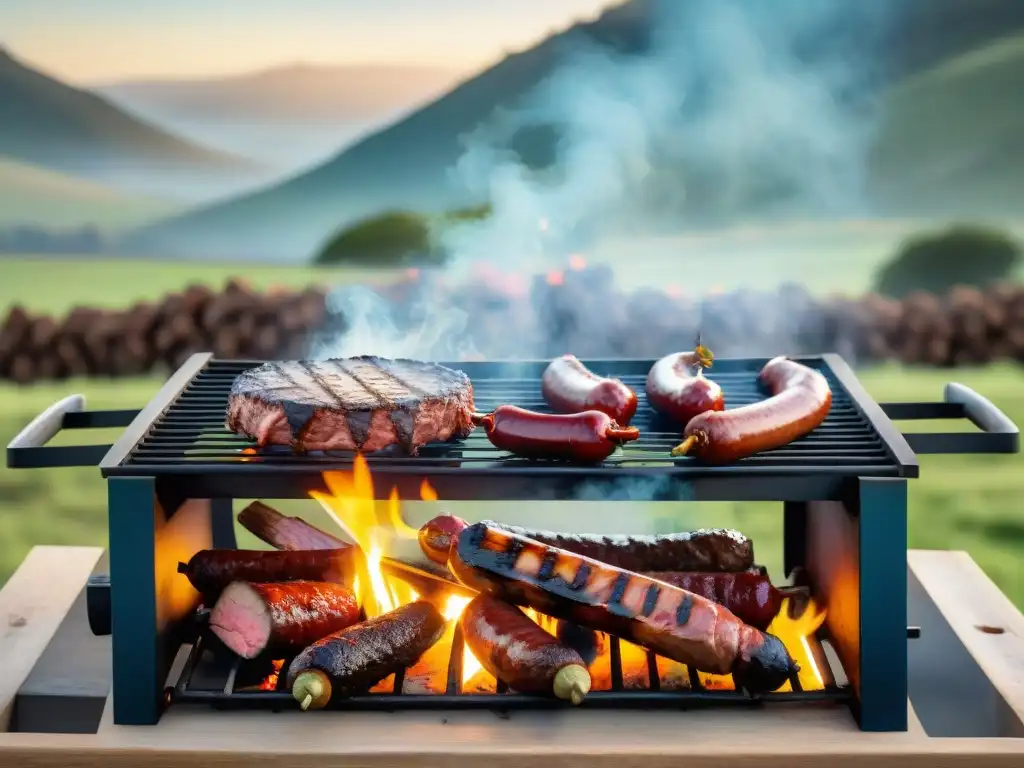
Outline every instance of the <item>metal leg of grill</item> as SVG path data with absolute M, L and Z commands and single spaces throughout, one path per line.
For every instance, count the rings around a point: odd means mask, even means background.
M 791 576 L 795 569 L 806 566 L 807 540 L 808 531 L 807 526 L 808 503 L 804 502 L 784 502 L 783 521 L 783 552 L 784 572 L 787 577 Z
M 237 542 L 235 532 L 235 520 L 233 510 L 233 500 L 229 498 L 211 499 L 211 518 L 213 546 L 219 549 L 237 549 Z
M 167 667 L 162 638 L 157 626 L 155 542 L 156 538 L 155 481 L 147 476 L 108 479 L 109 560 L 111 581 L 111 635 L 114 721 L 118 724 L 139 725 L 155 724 L 159 719 L 162 707 L 164 678 Z
M 859 718 L 861 729 L 867 731 L 906 731 L 908 683 L 906 559 L 907 543 L 907 488 L 905 479 L 860 478 L 858 495 L 860 655 Z

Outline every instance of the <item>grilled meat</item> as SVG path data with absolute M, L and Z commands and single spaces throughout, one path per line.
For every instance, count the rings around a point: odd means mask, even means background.
M 414 455 L 421 445 L 467 436 L 472 428 L 473 395 L 471 383 L 465 374 L 439 365 L 416 361 L 365 356 L 344 359 L 266 363 L 241 374 L 232 385 L 227 412 L 227 429 L 252 437 L 260 445 L 289 445 L 296 451 L 355 450 L 371 452 L 396 444 Z

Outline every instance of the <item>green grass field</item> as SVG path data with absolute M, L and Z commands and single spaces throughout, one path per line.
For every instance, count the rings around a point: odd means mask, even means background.
M 1018 456 L 923 456 L 921 478 L 910 482 L 910 543 L 913 548 L 966 549 L 1019 607 L 1024 605 L 1024 459 Z M 106 536 L 105 486 L 96 467 L 54 470 L 0 470 L 0 584 L 35 544 L 102 544 Z M 736 526 L 757 541 L 758 558 L 774 573 L 781 574 L 781 505 L 677 504 L 594 505 L 577 502 L 518 504 L 464 502 L 445 506 L 469 518 L 491 517 L 535 525 L 567 524 L 602 531 L 667 531 L 702 525 Z M 940 371 L 881 368 L 861 372 L 862 379 L 875 398 L 884 401 L 941 399 L 943 383 L 951 378 L 978 389 L 1019 423 L 1024 423 L 1024 372 L 1017 366 L 1001 365 L 975 370 Z M 7 440 L 44 407 L 68 393 L 82 392 L 93 409 L 143 406 L 160 386 L 157 379 L 112 381 L 71 381 L 21 389 L 6 385 L 0 387 L 0 438 Z M 56 438 L 61 443 L 110 443 L 116 432 L 77 432 Z M 279 505 L 324 526 L 330 524 L 311 502 L 290 502 Z M 414 525 L 430 515 L 431 505 L 415 503 L 406 505 L 406 515 Z M 937 428 L 937 424 L 913 425 L 914 430 Z M 963 429 L 963 424 L 948 424 L 944 428 Z M 253 545 L 252 537 L 242 536 L 243 543 Z
M 37 312 L 45 312 L 61 315 L 74 305 L 84 305 L 109 308 L 123 308 L 136 301 L 151 301 L 195 283 L 220 288 L 229 278 L 242 276 L 258 290 L 278 285 L 298 288 L 313 285 L 330 286 L 345 282 L 369 282 L 389 275 L 386 270 L 362 270 L 240 264 L 98 258 L 92 257 L 0 256 L 0 309 L 17 303 Z

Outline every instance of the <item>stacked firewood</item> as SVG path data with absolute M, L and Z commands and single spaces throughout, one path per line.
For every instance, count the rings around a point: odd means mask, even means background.
M 325 293 L 311 288 L 305 291 L 273 290 L 266 293 L 255 292 L 242 280 L 232 280 L 219 293 L 199 285 L 165 296 L 157 302 L 141 302 L 124 310 L 107 310 L 77 306 L 62 319 L 32 314 L 17 306 L 11 308 L 0 326 L 0 377 L 21 383 L 74 376 L 129 376 L 176 368 L 194 351 L 211 351 L 218 357 L 230 359 L 260 359 L 302 355 L 310 333 L 322 324 L 325 313 Z
M 626 295 L 598 268 L 571 274 L 554 286 L 539 278 L 528 291 L 502 295 L 458 289 L 439 297 L 435 287 L 429 291 L 429 301 L 460 309 L 473 319 L 466 326 L 475 353 L 491 358 L 528 355 L 542 358 L 572 352 L 582 357 L 655 357 L 692 345 L 696 329 L 718 357 L 793 355 L 837 351 L 853 362 L 894 361 L 915 365 L 956 366 L 1008 359 L 1024 362 L 1024 284 L 1000 284 L 984 290 L 960 286 L 944 296 L 920 293 L 896 301 L 872 293 L 857 299 L 815 297 L 798 286 L 785 286 L 777 291 L 722 293 L 696 301 L 648 288 Z M 200 285 L 119 311 L 77 307 L 61 319 L 30 313 L 18 307 L 10 309 L 0 325 L 0 378 L 22 383 L 73 376 L 130 376 L 176 368 L 193 352 L 210 351 L 222 359 L 293 359 L 309 353 L 311 342 L 359 322 L 328 310 L 325 292 L 318 289 L 255 291 L 237 279 L 218 292 Z M 380 290 L 396 322 L 417 314 L 409 309 L 423 299 L 423 285 L 407 279 Z M 424 349 L 423 356 L 446 353 Z

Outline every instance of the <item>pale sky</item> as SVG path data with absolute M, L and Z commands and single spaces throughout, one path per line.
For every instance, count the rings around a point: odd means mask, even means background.
M 0 0 L 0 42 L 23 60 L 69 82 L 84 84 L 151 77 L 197 77 L 245 72 L 289 63 L 418 63 L 473 69 L 497 59 L 505 50 L 518 50 L 579 19 L 592 18 L 602 8 L 622 0 Z

